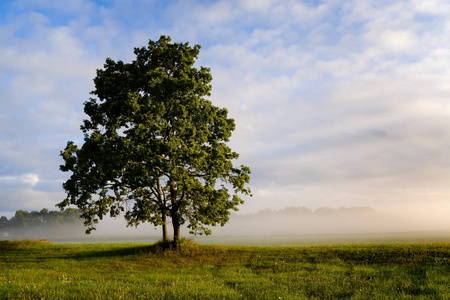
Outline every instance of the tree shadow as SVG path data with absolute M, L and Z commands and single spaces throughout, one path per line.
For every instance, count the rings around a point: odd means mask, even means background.
M 143 246 L 133 246 L 125 248 L 116 249 L 102 250 L 92 250 L 79 253 L 73 255 L 73 258 L 80 260 L 90 259 L 107 258 L 112 258 L 116 257 L 117 258 L 137 255 L 144 254 L 153 253 L 157 252 L 154 245 L 147 245 Z
M 127 245 L 103 249 L 94 247 L 90 247 L 74 249 L 66 248 L 62 247 L 60 252 L 58 249 L 46 248 L 38 247 L 42 244 L 52 244 L 45 240 L 41 240 L 35 241 L 31 240 L 17 241 L 6 241 L 0 240 L 0 259 L 4 259 L 8 263 L 28 261 L 39 262 L 55 259 L 71 259 L 80 261 L 98 259 L 124 258 L 133 256 L 163 254 L 169 251 L 180 251 L 184 248 L 179 245 L 175 244 L 171 241 L 163 242 L 161 241 L 154 244 L 144 245 Z

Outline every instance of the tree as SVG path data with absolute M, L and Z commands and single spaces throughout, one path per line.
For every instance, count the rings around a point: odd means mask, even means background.
M 1 216 L 0 219 L 0 237 L 4 236 L 6 231 L 7 227 L 9 221 L 8 220 L 5 216 Z
M 11 218 L 10 222 L 12 227 L 24 228 L 25 227 L 29 226 L 31 223 L 31 214 L 27 211 L 22 210 L 18 210 L 14 213 L 16 214 Z
M 129 226 L 136 226 L 146 221 L 162 227 L 163 240 L 168 241 L 167 223 L 170 217 L 173 228 L 173 239 L 176 244 L 180 237 L 180 226 L 186 224 L 192 234 L 211 234 L 208 226 L 223 225 L 228 221 L 230 210 L 236 210 L 243 201 L 238 194 L 251 195 L 250 190 L 246 185 L 250 179 L 250 169 L 246 166 L 234 167 L 232 161 L 238 158 L 238 154 L 230 149 L 227 143 L 235 126 L 234 120 L 227 117 L 227 109 L 214 106 L 205 97 L 210 96 L 212 78 L 209 68 L 203 67 L 198 68 L 193 67 L 201 48 L 198 44 L 190 48 L 189 43 L 171 43 L 170 37 L 163 36 L 157 41 L 149 41 L 148 47 L 134 48 L 136 60 L 126 63 L 107 58 L 103 69 L 99 69 L 94 80 L 95 90 L 90 93 L 97 96 L 84 103 L 84 110 L 88 117 L 81 127 L 84 137 L 84 143 L 80 149 L 70 140 L 61 154 L 65 162 L 59 169 L 73 174 L 63 185 L 68 197 L 58 205 L 61 209 L 74 204 L 80 209 L 89 233 L 106 214 L 115 217 L 123 213 Z

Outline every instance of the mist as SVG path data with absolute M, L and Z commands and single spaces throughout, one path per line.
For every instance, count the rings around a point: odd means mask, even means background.
M 345 234 L 368 233 L 391 233 L 395 232 L 440 231 L 450 230 L 450 220 L 434 218 L 432 221 L 429 216 L 423 216 L 421 217 L 402 214 L 398 212 L 385 213 L 381 213 L 369 207 L 345 208 L 321 208 L 314 210 L 303 208 L 293 208 L 295 207 L 281 210 L 262 210 L 255 214 L 238 215 L 236 214 L 231 216 L 230 221 L 225 227 L 221 227 L 214 230 L 214 234 L 231 235 L 246 235 L 248 236 L 312 234 Z
M 212 236 L 190 235 L 186 224 L 182 229 L 182 236 L 190 238 L 202 243 L 233 244 L 283 243 L 304 244 L 345 243 L 356 241 L 368 242 L 397 241 L 415 241 L 420 237 L 424 241 L 442 241 L 450 239 L 450 219 L 446 218 L 444 213 L 437 215 L 435 211 L 423 209 L 421 210 L 380 212 L 369 207 L 327 208 L 310 209 L 303 207 L 290 207 L 279 210 L 265 209 L 252 214 L 232 213 L 229 222 L 223 226 L 212 226 Z M 20 231 L 9 230 L 3 232 L 3 239 L 37 239 L 42 238 L 57 242 L 138 242 L 149 243 L 159 241 L 162 236 L 161 228 L 148 223 L 141 224 L 137 227 L 128 227 L 123 217 L 116 218 L 105 218 L 98 223 L 95 230 L 87 236 L 81 218 L 79 223 L 64 226 L 32 228 Z M 169 224 L 169 234 L 171 234 L 171 224 Z
M 419 234 L 422 238 L 433 237 L 438 232 L 442 233 L 439 238 L 447 236 L 450 240 L 450 219 L 422 209 L 421 215 L 417 210 L 415 213 L 403 211 L 380 212 L 369 207 L 331 208 L 324 208 L 312 209 L 301 207 L 292 207 L 279 210 L 264 209 L 252 214 L 231 213 L 229 222 L 223 226 L 212 226 L 212 236 L 196 235 L 190 235 L 186 224 L 182 229 L 182 235 L 200 242 L 226 243 L 243 242 L 247 241 L 251 245 L 253 239 L 263 239 L 266 243 L 275 242 L 281 238 L 285 241 L 291 239 L 301 243 L 327 243 L 340 242 L 336 240 L 337 236 L 342 236 L 342 242 L 349 242 L 354 236 L 365 237 L 365 241 L 371 242 L 384 241 L 390 235 L 402 235 L 404 241 L 410 241 L 405 236 L 409 234 L 412 242 Z M 127 227 L 123 218 L 101 220 L 95 232 L 88 236 L 84 236 L 86 240 L 123 241 L 156 241 L 162 238 L 161 228 L 147 223 L 142 224 L 137 227 Z M 169 224 L 169 234 L 171 234 L 171 224 Z M 310 240 L 315 235 L 316 239 Z

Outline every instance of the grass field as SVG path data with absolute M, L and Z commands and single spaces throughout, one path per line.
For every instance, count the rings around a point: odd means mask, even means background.
M 344 244 L 358 244 L 375 243 L 379 244 L 390 243 L 441 243 L 450 241 L 450 231 L 428 231 L 426 232 L 403 232 L 381 233 L 363 233 L 323 234 L 312 234 L 290 235 L 256 236 L 258 235 L 248 236 L 221 236 L 217 235 L 207 236 L 194 236 L 195 240 L 201 244 L 228 245 L 243 245 L 266 246 L 317 245 Z
M 0 241 L 0 299 L 450 299 L 450 243 L 386 244 L 365 244 L 302 246 L 227 246 L 199 245 L 188 241 L 178 250 L 163 251 L 154 245 L 124 243 L 116 244 L 54 244 L 43 241 Z

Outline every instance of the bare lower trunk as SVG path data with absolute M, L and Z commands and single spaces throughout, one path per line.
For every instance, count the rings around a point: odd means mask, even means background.
M 179 217 L 177 213 L 176 213 L 172 216 L 173 234 L 173 240 L 175 245 L 177 245 L 181 237 L 180 226 L 180 222 Z
M 162 215 L 162 228 L 163 238 L 163 242 L 167 242 L 168 240 L 168 236 L 167 221 L 167 217 L 165 212 L 163 212 Z
M 173 229 L 173 244 L 177 247 L 180 240 L 181 235 L 180 230 L 180 223 L 181 221 L 179 211 L 179 203 L 177 200 L 177 193 L 175 188 L 174 183 L 171 179 L 169 183 L 170 189 L 170 196 L 172 207 L 171 205 L 170 213 L 172 221 Z

